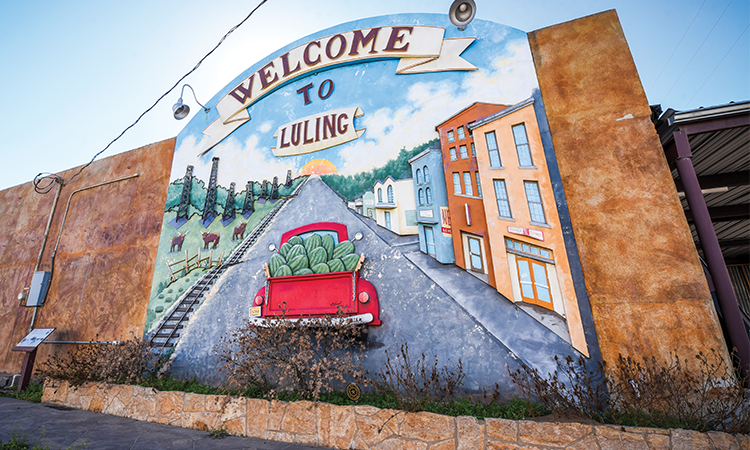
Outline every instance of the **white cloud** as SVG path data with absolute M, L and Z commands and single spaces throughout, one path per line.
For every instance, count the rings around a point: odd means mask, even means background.
M 220 185 L 227 187 L 234 181 L 238 191 L 244 188 L 247 181 L 253 181 L 272 180 L 274 176 L 278 176 L 281 183 L 285 179 L 287 170 L 291 169 L 293 174 L 297 174 L 298 168 L 291 159 L 274 158 L 270 150 L 258 147 L 259 138 L 253 133 L 244 143 L 230 136 L 211 150 L 208 155 L 200 159 L 195 156 L 197 153 L 194 136 L 189 136 L 184 139 L 175 154 L 172 172 L 172 180 L 184 176 L 186 166 L 190 164 L 194 166 L 193 174 L 207 183 L 210 177 L 213 156 L 220 158 L 217 178 Z
M 401 148 L 412 148 L 437 137 L 435 126 L 467 106 L 477 101 L 511 105 L 530 97 L 534 88 L 538 86 L 528 44 L 524 39 L 508 44 L 507 56 L 495 58 L 490 70 L 472 72 L 459 85 L 451 81 L 414 83 L 410 88 L 407 95 L 408 103 L 396 110 L 385 108 L 375 111 L 366 111 L 361 123 L 367 130 L 364 136 L 339 152 L 343 161 L 338 171 L 344 175 L 349 175 L 381 165 L 386 161 L 397 156 Z
M 262 133 L 266 133 L 266 132 L 270 131 L 273 125 L 271 121 L 265 121 L 258 127 L 258 131 Z

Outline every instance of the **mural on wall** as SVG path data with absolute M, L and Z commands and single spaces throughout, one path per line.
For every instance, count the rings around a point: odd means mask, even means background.
M 369 325 L 367 365 L 376 369 L 383 360 L 382 348 L 396 349 L 405 341 L 417 352 L 437 353 L 443 361 L 463 358 L 472 389 L 507 383 L 507 369 L 522 363 L 547 371 L 554 364 L 550 355 L 588 355 L 560 224 L 545 158 L 553 149 L 542 148 L 536 116 L 541 99 L 525 32 L 479 19 L 460 32 L 442 15 L 406 14 L 365 19 L 324 30 L 285 47 L 250 67 L 207 102 L 209 113 L 198 112 L 178 136 L 146 326 L 147 337 L 163 347 L 175 347 L 174 372 L 218 382 L 211 349 L 231 328 L 263 320 L 286 309 L 291 317 L 331 313 L 337 308 Z M 533 161 L 518 161 L 529 152 Z

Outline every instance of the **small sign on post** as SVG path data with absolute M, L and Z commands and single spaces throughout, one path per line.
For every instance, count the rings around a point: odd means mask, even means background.
M 12 351 L 21 351 L 27 353 L 25 357 L 21 373 L 21 378 L 16 392 L 21 392 L 29 383 L 31 376 L 38 346 L 50 335 L 54 332 L 56 328 L 39 328 L 31 330 L 27 336 L 12 349 Z

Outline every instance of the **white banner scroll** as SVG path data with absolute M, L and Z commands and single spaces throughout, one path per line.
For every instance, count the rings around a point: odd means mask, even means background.
M 305 43 L 269 61 L 233 88 L 217 103 L 216 108 L 220 116 L 202 132 L 209 136 L 198 143 L 199 156 L 205 153 L 244 123 L 251 119 L 246 109 L 270 93 L 300 77 L 322 69 L 376 59 L 400 59 L 396 74 L 411 74 L 431 72 L 461 70 L 476 70 L 477 68 L 459 56 L 476 38 L 444 39 L 445 29 L 439 27 L 404 25 L 353 30 L 325 37 Z
M 278 157 L 298 155 L 318 151 L 348 142 L 358 138 L 364 133 L 365 129 L 354 130 L 354 118 L 363 116 L 363 112 L 357 107 L 352 107 L 333 111 L 326 111 L 321 114 L 306 117 L 279 127 L 273 137 L 277 139 L 277 146 L 272 148 L 274 155 Z

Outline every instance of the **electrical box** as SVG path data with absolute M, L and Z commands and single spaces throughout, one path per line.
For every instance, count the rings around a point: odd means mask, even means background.
M 27 307 L 38 307 L 43 305 L 45 301 L 51 278 L 51 272 L 47 271 L 36 271 L 33 276 L 26 304 Z

